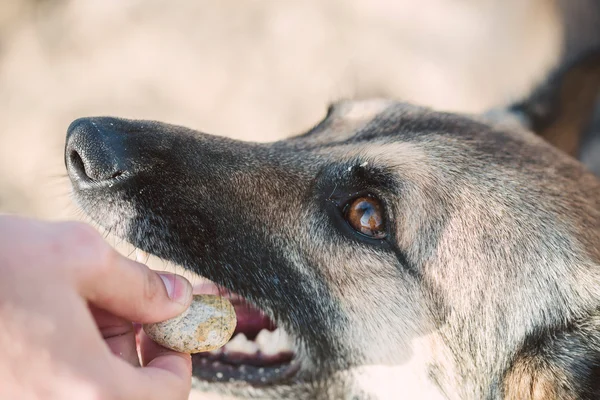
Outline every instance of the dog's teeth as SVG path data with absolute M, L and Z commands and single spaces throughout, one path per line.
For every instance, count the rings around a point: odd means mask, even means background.
M 210 351 L 209 353 L 213 355 L 221 355 L 219 354 L 223 353 L 223 348 L 221 347 L 222 348 L 215 349 Z
M 255 341 L 262 353 L 263 352 L 264 354 L 264 348 L 266 348 L 270 346 L 271 338 L 271 332 L 266 329 L 262 329 L 258 334 L 255 339 Z
M 230 352 L 243 353 L 252 355 L 258 352 L 258 347 L 256 343 L 247 339 L 243 333 L 239 333 L 224 346 L 224 352 Z
M 136 257 L 136 261 L 139 262 L 145 262 L 149 256 L 149 254 L 140 249 L 136 249 L 135 251 Z
M 260 331 L 255 340 L 262 354 L 269 356 L 284 352 L 293 352 L 293 342 L 289 336 L 280 328 L 278 328 L 272 332 L 265 329 Z

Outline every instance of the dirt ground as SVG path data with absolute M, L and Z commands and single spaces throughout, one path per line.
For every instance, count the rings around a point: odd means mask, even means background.
M 80 116 L 101 115 L 154 119 L 181 124 L 210 133 L 257 141 L 268 141 L 302 131 L 321 119 L 329 102 L 342 97 L 385 96 L 455 111 L 476 112 L 517 99 L 541 78 L 560 52 L 562 32 L 554 3 L 548 0 L 311 0 L 296 1 L 282 0 L 85 0 L 1 0 L 0 5 L 0 212 L 13 212 L 53 219 L 79 217 L 69 198 L 69 188 L 62 157 L 66 129 L 72 120 Z

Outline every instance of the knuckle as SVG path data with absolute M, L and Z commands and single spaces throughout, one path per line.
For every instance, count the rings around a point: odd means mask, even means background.
M 144 277 L 143 297 L 146 302 L 152 303 L 158 300 L 164 289 L 163 286 L 164 286 L 161 279 L 157 273 L 153 272 L 149 270 L 143 271 L 145 278 Z
M 111 382 L 111 385 L 99 385 L 95 388 L 95 392 L 90 400 L 123 400 L 124 398 L 117 388 L 118 386 Z
M 38 246 L 48 235 L 45 234 L 45 229 L 50 224 L 24 217 L 9 215 L 0 216 L 0 236 L 2 240 L 1 244 L 10 245 L 25 240 L 31 245 Z
M 59 246 L 66 252 L 76 256 L 73 258 L 78 261 L 78 264 L 83 265 L 87 267 L 101 270 L 110 268 L 115 258 L 115 251 L 105 242 L 100 233 L 90 226 L 84 223 L 78 222 L 63 222 L 61 228 L 61 234 L 59 239 Z
M 1 216 L 0 221 L 0 253 L 4 254 L 2 264 L 26 266 L 42 271 L 48 271 L 48 266 L 53 266 L 52 270 L 56 271 L 58 267 L 66 267 L 71 258 L 72 250 L 68 237 L 73 236 L 68 233 L 71 228 L 66 228 L 67 224 L 43 221 L 17 216 Z M 10 249 L 10 251 L 3 251 L 3 249 Z
M 111 390 L 101 385 L 95 384 L 95 381 L 91 388 L 89 395 L 87 397 L 88 400 L 113 400 L 117 398 L 114 395 Z
M 81 222 L 70 221 L 66 222 L 60 222 L 61 229 L 64 233 L 63 236 L 76 244 L 83 245 L 92 244 L 98 241 L 102 240 L 100 235 L 94 228 L 87 224 Z
M 70 389 L 71 394 L 71 398 L 76 398 L 82 400 L 115 400 L 119 399 L 118 394 L 114 388 L 114 380 L 111 376 L 105 377 L 84 376 L 83 379 L 85 383 L 85 387 L 78 386 L 76 385 Z

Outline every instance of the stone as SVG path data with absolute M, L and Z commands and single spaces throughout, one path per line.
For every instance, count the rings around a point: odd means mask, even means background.
M 194 295 L 190 307 L 181 314 L 171 319 L 157 323 L 143 325 L 143 330 L 151 339 L 162 346 L 179 352 L 191 354 L 210 351 L 221 347 L 227 343 L 233 334 L 237 322 L 234 308 L 228 299 L 214 295 Z

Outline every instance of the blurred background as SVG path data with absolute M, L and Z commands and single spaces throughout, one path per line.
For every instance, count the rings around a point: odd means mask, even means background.
M 238 139 L 270 141 L 304 131 L 324 116 L 328 103 L 337 99 L 383 96 L 452 111 L 479 112 L 521 100 L 560 63 L 600 44 L 600 1 L 594 0 L 351 0 L 0 0 L 0 212 L 11 212 L 52 219 L 81 218 L 69 197 L 69 186 L 63 162 L 63 149 L 66 130 L 71 121 L 81 116 L 102 115 L 160 120 Z M 599 152 L 588 150 L 600 145 L 592 131 L 580 157 L 600 172 Z
M 597 0 L 342 0 L 219 0 L 0 0 L 0 212 L 13 212 L 53 219 L 75 217 L 62 159 L 65 131 L 71 121 L 80 116 L 101 115 L 153 119 L 185 125 L 205 132 L 249 140 L 268 141 L 298 133 L 316 123 L 324 114 L 328 103 L 339 98 L 384 96 L 454 111 L 477 112 L 509 103 L 529 93 L 562 58 L 600 42 L 600 9 Z

